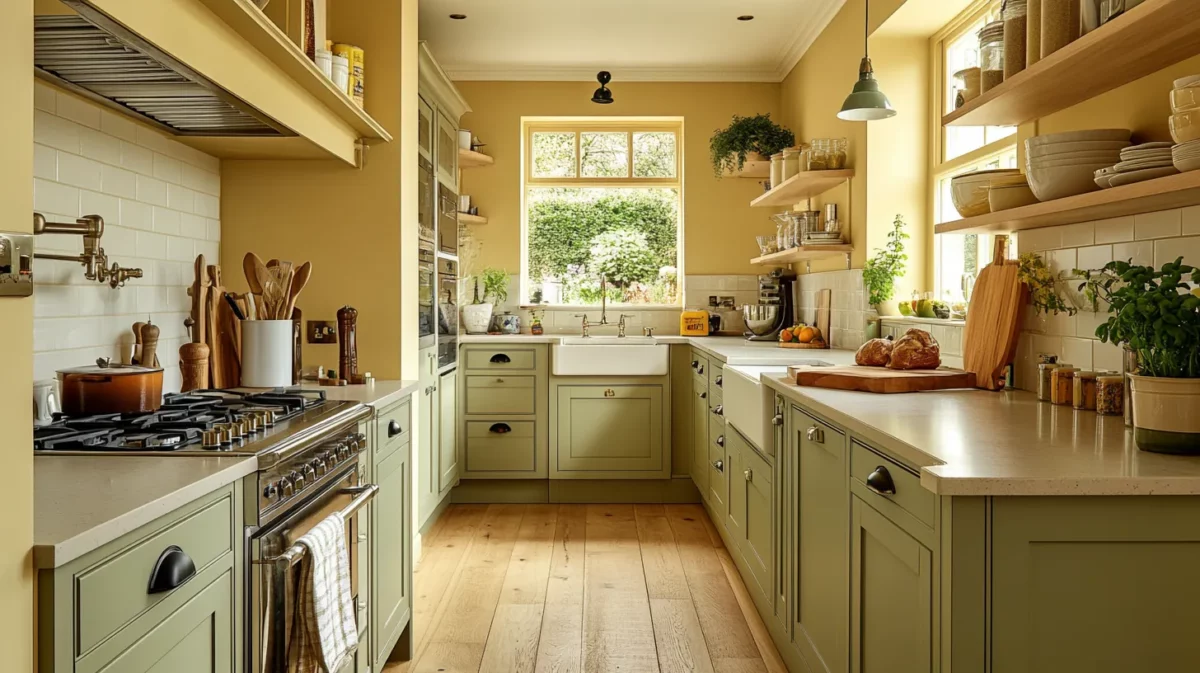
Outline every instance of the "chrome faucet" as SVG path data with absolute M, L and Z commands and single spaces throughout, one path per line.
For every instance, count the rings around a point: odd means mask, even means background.
M 143 277 L 142 269 L 122 267 L 115 262 L 108 266 L 109 260 L 100 242 L 104 232 L 104 220 L 98 215 L 90 215 L 79 218 L 73 223 L 62 223 L 48 222 L 41 213 L 33 213 L 33 234 L 66 234 L 79 235 L 83 238 L 84 252 L 79 255 L 63 255 L 34 252 L 34 258 L 79 262 L 85 269 L 85 279 L 93 281 L 106 282 L 113 288 L 123 287 L 128 279 Z
M 606 276 L 602 274 L 601 277 L 600 287 L 602 304 L 602 310 L 601 319 L 598 325 L 608 325 L 606 314 L 607 290 L 607 283 Z
M 582 318 L 582 338 L 589 338 L 589 328 L 590 326 L 587 314 L 583 313 L 584 314 L 575 314 L 575 316 L 573 317 Z
M 623 339 L 626 335 L 626 318 L 633 318 L 637 316 L 630 314 L 620 314 L 618 326 L 618 337 Z

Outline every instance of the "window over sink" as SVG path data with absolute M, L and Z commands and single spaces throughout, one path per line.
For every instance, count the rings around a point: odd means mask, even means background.
M 573 118 L 523 118 L 522 225 L 521 301 L 525 304 L 574 305 L 600 305 L 602 284 L 609 303 L 637 305 L 678 305 L 680 301 L 683 164 L 682 159 L 683 124 L 680 118 L 579 117 Z

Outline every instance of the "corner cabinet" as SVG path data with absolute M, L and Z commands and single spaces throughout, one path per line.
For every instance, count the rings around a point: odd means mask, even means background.
M 644 380 L 609 379 L 593 377 L 551 377 L 551 478 L 626 479 L 650 478 L 665 479 L 670 477 L 669 395 L 668 384 L 657 377 L 648 377 Z
M 416 446 L 414 452 L 414 462 L 418 471 L 416 483 L 417 495 L 417 526 L 421 529 L 437 510 L 448 491 L 443 492 L 441 485 L 440 455 L 441 451 L 439 432 L 441 428 L 440 417 L 439 383 L 437 345 L 421 349 L 418 356 L 420 367 L 418 380 L 420 388 L 419 394 L 414 395 L 415 405 Z

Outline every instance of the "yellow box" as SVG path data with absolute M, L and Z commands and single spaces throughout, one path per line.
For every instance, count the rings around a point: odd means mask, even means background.
M 681 313 L 680 321 L 680 334 L 683 336 L 707 336 L 709 333 L 709 315 L 707 311 L 703 310 L 686 310 Z

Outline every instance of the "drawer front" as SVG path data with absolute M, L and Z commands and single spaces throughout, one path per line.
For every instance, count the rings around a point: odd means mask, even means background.
M 728 473 L 731 467 L 727 465 L 727 458 L 722 451 L 720 455 L 715 452 L 710 453 L 709 470 L 709 495 L 708 499 L 710 507 L 712 507 L 718 521 L 723 521 L 728 512 Z
M 519 421 L 497 420 L 493 421 L 469 421 L 465 423 L 466 471 L 536 472 L 536 429 L 534 421 Z
M 710 443 L 710 453 L 714 460 L 725 455 L 726 447 L 726 435 L 727 429 L 723 418 L 717 416 L 710 411 L 708 423 Z
M 723 385 L 723 365 L 716 361 L 711 361 L 708 371 L 710 387 L 718 389 L 721 389 Z
M 75 579 L 78 609 L 76 613 L 78 654 L 85 653 L 138 616 L 176 592 L 193 593 L 203 588 L 187 581 L 175 589 L 153 594 L 147 592 L 152 573 L 161 554 L 172 545 L 180 547 L 191 559 L 198 573 L 234 548 L 234 534 L 232 521 L 233 499 L 231 490 L 226 497 L 210 502 L 156 533 L 77 575 Z
M 773 503 L 771 466 L 756 453 L 745 440 L 739 437 L 743 463 L 743 473 L 730 476 L 735 479 L 740 478 L 746 481 L 745 536 L 743 546 L 743 554 L 764 599 L 772 594 L 772 532 L 777 509 Z
M 532 371 L 536 369 L 537 362 L 536 351 L 531 348 L 472 348 L 467 350 L 465 354 L 465 369 L 470 370 L 493 371 Z
M 706 390 L 708 387 L 708 382 L 709 360 L 703 356 L 697 351 L 692 351 L 692 369 L 694 380 L 694 384 Z
M 935 516 L 937 496 L 921 486 L 919 477 L 893 460 L 856 442 L 851 441 L 851 477 L 864 485 L 876 496 L 893 502 L 931 527 L 935 526 Z M 873 472 L 882 467 L 879 476 L 889 476 L 895 492 L 890 494 L 881 492 L 868 481 Z
M 710 411 L 711 410 L 723 405 L 723 391 L 721 388 L 714 385 L 709 385 L 709 394 L 708 398 Z
M 376 418 L 376 430 L 375 435 L 376 441 L 375 452 L 376 462 L 384 458 L 397 448 L 408 442 L 411 436 L 411 406 L 408 400 L 381 413 Z
M 465 414 L 535 414 L 535 376 L 466 376 L 467 384 Z

